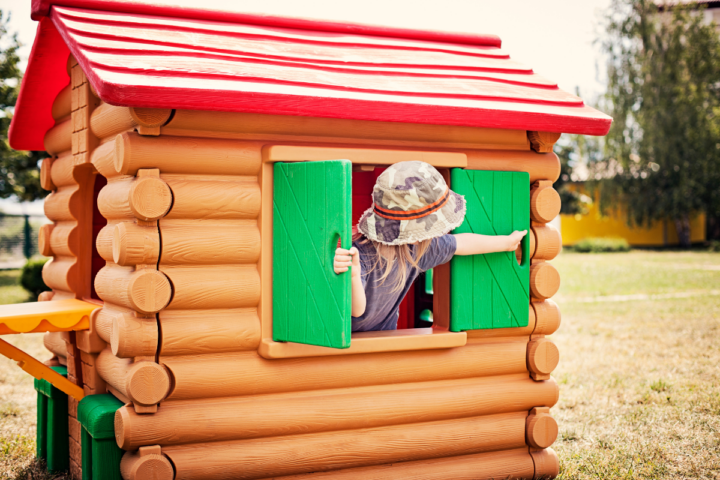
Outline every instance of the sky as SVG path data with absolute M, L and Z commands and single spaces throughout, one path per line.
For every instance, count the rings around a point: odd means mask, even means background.
M 212 0 L 213 7 L 217 8 L 225 2 L 236 10 L 242 5 L 247 5 L 246 11 L 291 16 L 346 21 L 411 28 L 494 34 L 502 39 L 503 49 L 515 60 L 530 66 L 536 73 L 558 83 L 561 89 L 572 92 L 579 87 L 581 96 L 590 103 L 603 92 L 602 55 L 594 40 L 602 35 L 602 14 L 609 8 L 610 0 L 422 0 L 365 0 L 361 1 L 327 0 Z M 35 36 L 36 23 L 30 19 L 30 0 L 0 0 L 0 9 L 11 14 L 10 31 L 17 31 L 24 46 L 20 53 L 25 63 Z M 23 206 L 0 200 L 0 209 L 8 213 L 42 212 L 41 205 Z M 201 0 L 177 0 L 182 4 L 203 5 Z

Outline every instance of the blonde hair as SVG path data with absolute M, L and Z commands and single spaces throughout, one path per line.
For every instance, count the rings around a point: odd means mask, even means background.
M 377 253 L 374 263 L 369 272 L 363 272 L 364 275 L 376 269 L 385 269 L 382 275 L 379 279 L 378 285 L 383 285 L 388 279 L 392 270 L 393 265 L 398 261 L 398 269 L 392 292 L 396 292 L 402 290 L 407 280 L 408 274 L 408 267 L 417 268 L 419 262 L 430 246 L 432 239 L 428 239 L 418 242 L 415 249 L 415 255 L 413 255 L 410 245 L 387 245 L 377 242 L 366 237 L 361 233 L 355 233 L 352 238 L 354 242 L 359 240 L 361 244 L 372 243 Z

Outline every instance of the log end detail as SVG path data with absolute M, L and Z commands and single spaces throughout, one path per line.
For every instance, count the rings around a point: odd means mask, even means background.
M 160 402 L 168 395 L 171 383 L 169 374 L 165 368 L 158 364 L 151 362 L 143 361 L 133 364 L 127 375 L 125 385 L 126 391 L 131 400 L 141 405 L 148 406 L 154 405 Z
M 160 480 L 173 480 L 174 476 L 174 471 L 171 463 L 162 453 L 149 453 L 142 450 L 153 447 L 142 447 L 138 452 L 127 452 L 124 454 L 120 464 L 121 475 L 124 480 L 143 480 L 147 479 Z M 156 450 L 161 450 L 158 446 Z
M 531 193 L 531 199 L 530 203 L 531 209 L 531 217 L 533 221 L 540 223 L 547 223 L 551 221 L 560 213 L 561 205 L 561 200 L 557 191 L 550 186 L 542 185 L 533 189 Z
M 533 373 L 545 376 L 550 374 L 557 366 L 559 362 L 559 351 L 556 345 L 548 339 L 542 338 L 530 341 L 528 345 L 528 369 Z
M 149 221 L 156 220 L 164 216 L 169 211 L 172 204 L 172 193 L 168 185 L 163 181 L 158 178 L 148 177 L 144 177 L 139 179 L 133 183 L 129 193 L 129 202 L 130 208 L 134 216 L 140 220 Z
M 548 447 L 554 443 L 557 438 L 558 432 L 558 426 L 556 421 L 549 413 L 549 407 L 536 407 L 531 410 L 526 422 L 526 438 L 527 442 L 530 447 L 543 449 Z
M 530 452 L 535 466 L 535 474 L 533 478 L 535 480 L 540 480 L 551 479 L 557 477 L 559 473 L 559 460 L 557 455 L 552 448 L 547 448 L 542 450 Z
M 166 124 L 170 119 L 172 115 L 172 109 L 135 108 L 129 108 L 132 119 L 139 125 L 145 127 L 160 127 Z
M 531 265 L 530 274 L 530 282 L 531 296 L 536 299 L 545 300 L 556 294 L 560 286 L 560 277 L 558 272 L 551 264 L 544 262 L 541 262 Z
M 128 284 L 128 299 L 133 309 L 143 313 L 149 314 L 157 312 L 166 307 L 170 302 L 172 295 L 172 287 L 167 277 L 163 274 L 155 270 L 143 269 L 134 274 L 131 278 Z

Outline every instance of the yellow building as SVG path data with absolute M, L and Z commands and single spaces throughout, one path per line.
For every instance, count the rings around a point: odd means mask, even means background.
M 564 214 L 560 215 L 560 226 L 563 246 L 571 246 L 583 239 L 590 237 L 618 237 L 626 239 L 631 246 L 648 246 L 654 247 L 679 245 L 678 235 L 674 222 L 669 219 L 653 223 L 650 227 L 629 227 L 626 220 L 626 212 L 621 209 L 610 212 L 606 215 L 602 215 L 599 210 L 598 201 L 589 204 L 588 213 L 584 215 L 580 214 L 570 215 Z M 706 214 L 700 214 L 691 220 L 691 243 L 697 243 L 706 241 Z

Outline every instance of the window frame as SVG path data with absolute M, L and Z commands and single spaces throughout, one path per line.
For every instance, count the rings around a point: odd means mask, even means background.
M 275 342 L 272 337 L 273 261 L 273 208 L 274 180 L 273 163 L 278 162 L 321 161 L 340 159 L 349 159 L 353 165 L 388 165 L 409 160 L 422 160 L 441 170 L 449 182 L 449 168 L 467 168 L 467 157 L 466 153 L 417 150 L 345 147 L 331 147 L 306 145 L 279 144 L 263 146 L 261 173 L 261 211 L 259 219 L 262 242 L 261 256 L 259 266 L 261 281 L 261 297 L 259 307 L 262 337 L 258 353 L 263 357 L 270 359 L 345 355 L 365 353 L 440 349 L 464 346 L 467 342 L 467 332 L 449 332 L 449 282 L 450 270 L 449 263 L 434 268 L 433 327 L 425 328 L 353 333 L 350 347 L 342 349 L 289 342 Z

